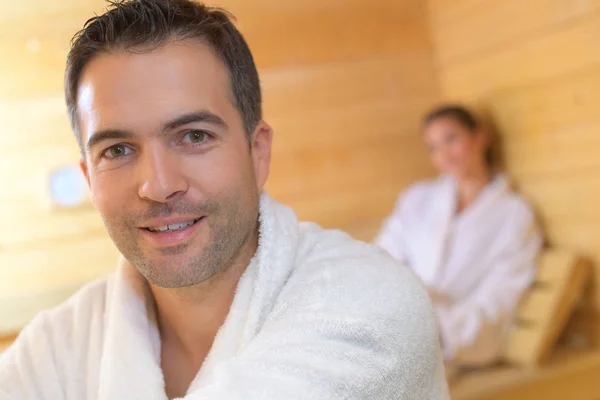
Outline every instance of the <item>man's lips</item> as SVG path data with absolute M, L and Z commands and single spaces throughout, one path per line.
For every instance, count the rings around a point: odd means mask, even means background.
M 158 248 L 172 247 L 184 244 L 191 239 L 202 224 L 206 217 L 194 218 L 189 218 L 184 218 L 172 219 L 168 221 L 151 221 L 147 227 L 141 227 L 140 230 L 143 238 L 149 243 L 151 247 Z
M 169 232 L 181 230 L 193 225 L 199 221 L 202 217 L 198 218 L 183 218 L 164 220 L 158 221 L 154 221 L 150 223 L 143 228 L 149 231 L 159 233 L 165 232 Z

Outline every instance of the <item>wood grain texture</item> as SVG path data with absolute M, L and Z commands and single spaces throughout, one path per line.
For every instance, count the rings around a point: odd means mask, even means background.
M 484 372 L 474 372 L 461 377 L 454 382 L 451 387 L 452 399 L 459 400 L 529 400 L 533 399 L 556 400 L 572 399 L 583 400 L 596 400 L 600 394 L 600 387 L 597 377 L 600 372 L 600 352 L 587 353 L 571 350 L 564 350 L 554 356 L 547 366 L 543 368 L 531 368 L 527 369 L 511 367 L 504 367 L 494 368 Z
M 447 96 L 472 99 L 484 93 L 488 94 L 494 91 L 515 89 L 536 83 L 540 83 L 566 75 L 585 71 L 600 66 L 600 45 L 596 39 L 600 33 L 600 12 L 591 14 L 570 24 L 566 24 L 541 36 L 535 36 L 529 39 L 523 39 L 503 46 L 499 46 L 492 51 L 447 64 L 441 63 L 440 75 L 443 91 Z M 481 31 L 475 35 L 486 33 Z
M 505 361 L 523 366 L 539 365 L 548 360 L 557 346 L 559 337 L 563 333 L 565 326 L 573 312 L 577 300 L 583 293 L 589 279 L 590 267 L 587 263 L 574 253 L 560 249 L 544 251 L 539 258 L 536 285 L 527 292 L 521 300 L 516 313 L 516 328 L 510 335 L 504 357 Z
M 258 67 L 262 69 L 297 68 L 302 66 L 338 62 L 349 62 L 372 58 L 425 53 L 431 49 L 425 23 L 425 3 L 414 0 L 368 2 L 364 0 L 286 2 L 267 0 L 249 2 L 240 0 L 222 0 L 209 3 L 229 10 L 236 17 L 238 26 L 247 40 L 253 52 Z M 16 75 L 0 74 L 0 98 L 20 98 L 43 94 L 50 95 L 61 91 L 65 59 L 71 38 L 95 12 L 100 13 L 106 4 L 99 0 L 70 0 L 56 7 L 48 6 L 37 7 L 41 0 L 28 1 L 29 6 L 6 4 L 0 7 L 0 45 L 3 50 L 3 62 L 0 66 L 0 72 L 21 71 Z
M 496 48 L 514 45 L 523 39 L 544 35 L 578 19 L 585 18 L 591 13 L 600 10 L 600 3 L 594 0 L 507 0 L 503 1 L 491 0 L 429 0 L 429 6 L 432 11 L 430 24 L 433 28 L 433 39 L 438 51 L 437 56 L 443 64 L 459 63 L 465 58 L 479 58 L 484 53 L 494 52 Z M 473 35 L 473 32 L 482 32 L 478 35 Z

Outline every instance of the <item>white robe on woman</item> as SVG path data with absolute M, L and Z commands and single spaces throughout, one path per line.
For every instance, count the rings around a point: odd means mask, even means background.
M 424 288 L 414 274 L 376 247 L 356 241 L 340 231 L 326 231 L 311 223 L 299 223 L 291 209 L 265 196 L 261 198 L 259 248 L 239 281 L 229 314 L 216 336 L 211 350 L 188 390 L 184 400 L 317 400 L 337 399 L 368 400 L 449 400 L 435 326 L 434 313 Z M 135 268 L 123 261 L 114 275 L 88 286 L 59 308 L 42 313 L 24 330 L 15 343 L 0 359 L 0 400 L 167 400 L 161 366 L 161 341 L 148 284 Z
M 450 297 L 450 303 L 436 304 L 436 310 L 445 360 L 472 365 L 485 364 L 496 360 L 502 353 L 518 301 L 535 276 L 536 260 L 542 241 L 535 224 L 533 213 L 524 199 L 511 191 L 506 177 L 497 174 L 468 207 L 457 214 L 457 188 L 454 179 L 448 176 L 416 184 L 400 196 L 392 213 L 386 220 L 375 242 L 397 259 L 410 266 L 428 287 Z

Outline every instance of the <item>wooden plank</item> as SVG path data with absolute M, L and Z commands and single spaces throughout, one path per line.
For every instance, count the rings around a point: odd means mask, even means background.
M 54 242 L 41 244 L 17 251 L 0 250 L 0 316 L 0 336 L 13 332 L 21 328 L 33 318 L 39 311 L 59 305 L 80 287 L 93 280 L 107 275 L 115 269 L 118 252 L 107 235 L 92 237 L 88 235 L 60 243 Z
M 268 188 L 282 194 L 287 193 L 300 196 L 307 192 L 312 196 L 316 194 L 322 196 L 333 195 L 342 188 L 349 187 L 366 186 L 375 182 L 393 182 L 398 179 L 414 177 L 412 170 L 430 170 L 430 162 L 426 152 L 425 146 L 420 143 L 420 137 L 401 140 L 370 140 L 368 146 L 358 146 L 350 144 L 333 149 L 327 149 L 315 148 L 304 152 L 274 153 L 272 163 L 272 174 L 268 183 Z
M 383 0 L 374 4 L 361 0 L 292 2 L 262 1 L 263 6 L 237 0 L 218 2 L 235 13 L 241 31 L 246 37 L 255 56 L 257 64 L 260 68 L 274 68 L 283 66 L 302 65 L 377 57 L 425 50 L 430 48 L 427 29 L 425 22 L 425 3 L 417 1 L 405 1 Z
M 80 284 L 96 278 L 114 270 L 118 253 L 108 235 L 93 236 L 89 235 L 66 241 L 47 244 L 43 243 L 16 251 L 0 251 L 0 296 L 3 303 L 13 297 L 23 296 L 27 293 L 37 293 L 47 288 L 58 287 L 71 284 Z
M 540 363 L 546 362 L 550 357 L 553 350 L 556 346 L 557 341 L 564 330 L 577 302 L 581 296 L 588 282 L 590 275 L 592 265 L 582 259 L 572 259 L 571 264 L 570 273 L 566 284 L 561 292 L 559 300 L 555 303 L 555 307 L 552 308 L 552 317 L 547 326 L 541 342 L 537 361 Z
M 555 250 L 542 252 L 538 262 L 538 268 L 536 278 L 536 282 L 543 284 L 542 291 L 546 288 L 550 288 L 562 285 L 564 285 L 570 275 L 571 270 L 570 265 L 575 262 L 573 253 L 567 251 Z
M 503 357 L 510 362 L 521 365 L 528 365 L 535 364 L 534 360 L 536 359 L 540 349 L 540 345 L 544 327 L 539 325 L 528 327 L 520 327 L 511 332 L 508 344 Z
M 518 177 L 518 186 L 523 194 L 533 202 L 545 219 L 555 221 L 570 221 L 574 223 L 583 222 L 591 223 L 600 218 L 600 214 L 595 201 L 600 193 L 600 183 L 598 179 L 600 168 L 580 170 L 571 170 L 561 174 L 551 173 Z
M 536 330 L 550 320 L 549 311 L 554 309 L 555 304 L 560 295 L 559 285 L 566 283 L 558 281 L 551 287 L 546 287 L 538 289 L 529 290 L 524 296 L 520 304 L 516 314 L 517 319 L 525 323 L 522 329 L 529 330 Z
M 395 140 L 399 143 L 406 141 L 421 147 L 421 132 L 420 119 L 423 114 L 432 104 L 432 96 L 406 95 L 412 100 L 405 104 L 406 98 L 395 102 L 380 102 L 375 99 L 369 104 L 353 104 L 349 102 L 347 107 L 334 106 L 314 111 L 308 110 L 302 114 L 302 108 L 287 112 L 282 110 L 280 114 L 271 113 L 265 117 L 274 130 L 273 154 L 279 154 L 297 152 L 301 153 L 317 148 L 327 149 L 334 153 L 338 147 L 352 144 L 359 149 L 370 146 L 372 142 L 384 140 Z
M 546 218 L 547 234 L 550 243 L 559 244 L 563 246 L 575 249 L 585 254 L 587 254 L 595 260 L 600 259 L 600 228 L 595 220 L 577 220 Z M 600 306 L 600 298 L 596 298 L 597 306 Z
M 8 37 L 1 37 L 0 44 L 4 51 L 3 57 L 10 62 L 0 64 L 0 99 L 21 99 L 36 95 L 59 95 L 63 92 L 64 72 L 69 43 L 69 38 L 20 39 L 12 39 Z M 30 40 L 37 41 L 38 45 L 28 45 Z M 30 49 L 38 49 L 33 51 Z
M 2 153 L 1 160 L 7 156 L 15 153 L 15 148 L 21 146 L 28 149 L 43 148 L 49 145 L 57 145 L 64 146 L 73 150 L 77 150 L 75 137 L 70 128 L 68 120 L 66 107 L 63 96 L 59 94 L 46 97 L 41 96 L 22 100 L 0 100 L 0 119 L 4 126 L 3 133 L 0 137 L 0 146 Z
M 527 292 L 521 302 L 517 311 L 517 320 L 522 322 L 510 336 L 505 356 L 506 360 L 523 365 L 533 365 L 538 364 L 548 359 L 573 310 L 576 301 L 583 292 L 585 282 L 589 274 L 589 266 L 572 252 L 561 250 L 550 250 L 543 252 L 539 260 L 540 270 L 539 278 L 544 278 L 545 283 L 542 287 L 532 289 Z
M 464 19 L 468 16 L 475 14 L 480 11 L 481 8 L 488 5 L 484 3 L 484 0 L 427 0 L 428 6 L 429 17 L 431 21 L 432 28 L 436 29 L 442 27 L 439 25 L 455 22 L 460 19 Z
M 38 16 L 41 18 L 52 17 L 75 10 L 83 13 L 86 12 L 100 11 L 106 6 L 106 2 L 102 0 L 63 0 L 59 2 L 47 2 L 40 0 L 36 0 L 25 2 L 16 2 L 9 0 L 0 0 L 0 10 L 2 10 L 0 21 L 5 23 L 13 19 L 29 18 L 33 16 Z
M 354 226 L 358 223 L 382 219 L 391 212 L 394 202 L 401 191 L 414 181 L 414 179 L 407 179 L 392 183 L 377 183 L 340 190 L 335 196 L 307 196 L 301 199 L 290 196 L 280 196 L 276 193 L 272 193 L 275 198 L 293 207 L 301 220 L 315 221 L 326 228 L 333 228 L 344 229 L 348 226 Z
M 399 2 L 390 0 L 381 2 L 375 7 L 362 0 L 351 0 L 342 3 L 338 1 L 326 2 L 265 2 L 264 8 L 253 4 L 251 8 L 238 1 L 223 1 L 220 5 L 231 9 L 238 17 L 238 25 L 250 44 L 259 68 L 266 69 L 325 63 L 394 56 L 401 54 L 422 54 L 430 50 L 423 3 L 412 1 Z M 98 8 L 98 2 L 92 2 L 86 12 L 86 7 L 57 7 L 56 11 L 51 9 L 14 11 L 22 18 L 12 18 L 2 21 L 3 27 L 0 33 L 0 43 L 5 59 L 11 61 L 0 66 L 0 98 L 22 98 L 36 94 L 61 94 L 65 61 L 71 37 Z
M 546 368 L 534 369 L 512 368 L 505 367 L 482 372 L 472 373 L 457 381 L 455 385 L 451 388 L 452 398 L 456 400 L 529 400 L 533 399 L 556 400 L 572 399 L 583 400 L 596 400 L 600 394 L 600 386 L 597 377 L 600 372 L 600 353 L 594 352 L 582 352 L 567 350 L 565 356 L 555 358 Z
M 433 79 L 434 67 L 429 57 L 425 54 L 421 54 L 360 61 L 345 63 L 325 64 L 309 68 L 291 68 L 265 72 L 261 77 L 264 94 L 265 119 L 312 116 L 316 112 L 337 114 L 343 110 L 349 115 L 362 112 L 362 108 L 382 106 L 389 109 L 394 103 L 400 116 L 393 120 L 397 121 L 405 115 L 402 110 L 406 107 L 408 112 L 416 110 L 410 103 L 416 98 L 421 109 L 425 99 L 430 102 L 435 101 L 438 93 L 438 83 Z M 411 121 L 420 120 L 421 115 L 413 115 Z
M 18 331 L 24 327 L 41 311 L 57 307 L 67 300 L 81 288 L 87 282 L 86 281 L 68 285 L 62 285 L 58 287 L 47 287 L 37 292 L 24 294 L 17 296 L 0 296 L 0 314 L 2 317 L 0 320 L 0 335 L 3 335 Z M 2 350 L 2 341 L 0 341 L 0 353 Z
M 61 211 L 38 212 L 28 217 L 25 212 L 20 212 L 13 215 L 8 214 L 4 220 L 11 229 L 0 233 L 0 244 L 3 250 L 7 251 L 34 246 L 38 243 L 53 243 L 68 240 L 76 242 L 78 237 L 85 236 L 100 236 L 107 235 L 105 227 L 96 210 L 90 207 Z M 11 208 L 26 211 L 30 208 L 22 210 L 17 203 L 7 203 Z
M 566 173 L 600 167 L 594 148 L 600 147 L 600 140 L 597 133 L 600 123 L 596 110 L 596 105 L 600 100 L 600 69 L 593 69 L 584 74 L 579 74 L 514 90 L 491 95 L 480 103 L 480 107 L 488 108 L 501 135 L 507 165 L 512 173 L 521 176 Z
M 504 156 L 508 170 L 517 177 L 538 177 L 544 175 L 574 175 L 581 171 L 598 171 L 600 167 L 600 161 L 597 156 L 596 150 L 600 145 L 600 137 L 596 134 L 600 128 L 600 120 L 589 123 L 575 123 L 571 126 L 550 128 L 546 131 L 531 132 L 527 135 L 522 128 L 514 129 L 511 133 L 514 137 L 503 138 Z M 519 137 L 513 135 L 520 132 L 524 134 Z
M 600 3 L 595 1 L 551 0 L 507 0 L 503 1 L 491 0 L 459 0 L 455 1 L 437 0 L 429 0 L 430 24 L 437 50 L 437 55 L 442 65 L 448 65 L 455 62 L 460 63 L 466 57 L 479 57 L 484 54 L 515 45 L 524 38 L 544 35 L 564 25 L 577 23 L 578 19 L 585 17 L 600 10 Z
M 0 174 L 5 189 L 0 194 L 0 203 L 20 201 L 22 197 L 27 196 L 31 199 L 27 203 L 35 204 L 36 208 L 50 210 L 51 206 L 49 187 L 49 180 L 53 172 L 59 167 L 68 166 L 78 168 L 79 157 L 74 147 L 60 145 L 54 146 L 50 145 L 45 148 L 32 149 L 27 153 L 18 153 L 14 151 L 9 155 L 3 153 L 0 165 L 3 169 Z M 14 165 L 29 165 L 29 169 L 21 170 L 15 170 Z M 11 212 L 8 210 L 1 210 L 0 215 Z
M 485 96 L 493 91 L 504 90 L 543 82 L 555 78 L 587 70 L 600 65 L 600 45 L 596 39 L 600 33 L 600 15 L 593 15 L 576 24 L 563 27 L 538 38 L 525 39 L 509 47 L 499 49 L 495 52 L 464 60 L 442 68 L 441 73 L 442 90 L 445 96 L 461 99 L 469 99 Z
M 525 135 L 542 135 L 551 128 L 560 128 L 579 123 L 598 121 L 597 104 L 600 99 L 600 65 L 587 70 L 540 82 L 531 82 L 524 87 L 511 90 L 496 90 L 481 99 L 481 104 L 490 111 L 501 132 L 505 135 L 517 137 Z

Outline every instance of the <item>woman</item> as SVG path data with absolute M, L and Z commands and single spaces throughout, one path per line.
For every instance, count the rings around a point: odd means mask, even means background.
M 533 213 L 524 199 L 510 190 L 507 177 L 493 172 L 490 163 L 490 140 L 481 125 L 468 110 L 459 106 L 444 106 L 431 112 L 424 120 L 423 135 L 433 162 L 442 175 L 436 180 L 417 183 L 401 195 L 392 214 L 387 218 L 376 242 L 394 257 L 409 265 L 427 286 L 437 314 L 443 351 L 446 361 L 454 365 L 479 366 L 495 362 L 502 353 L 512 317 L 520 297 L 534 278 L 536 257 L 540 249 L 542 240 L 535 226 Z

